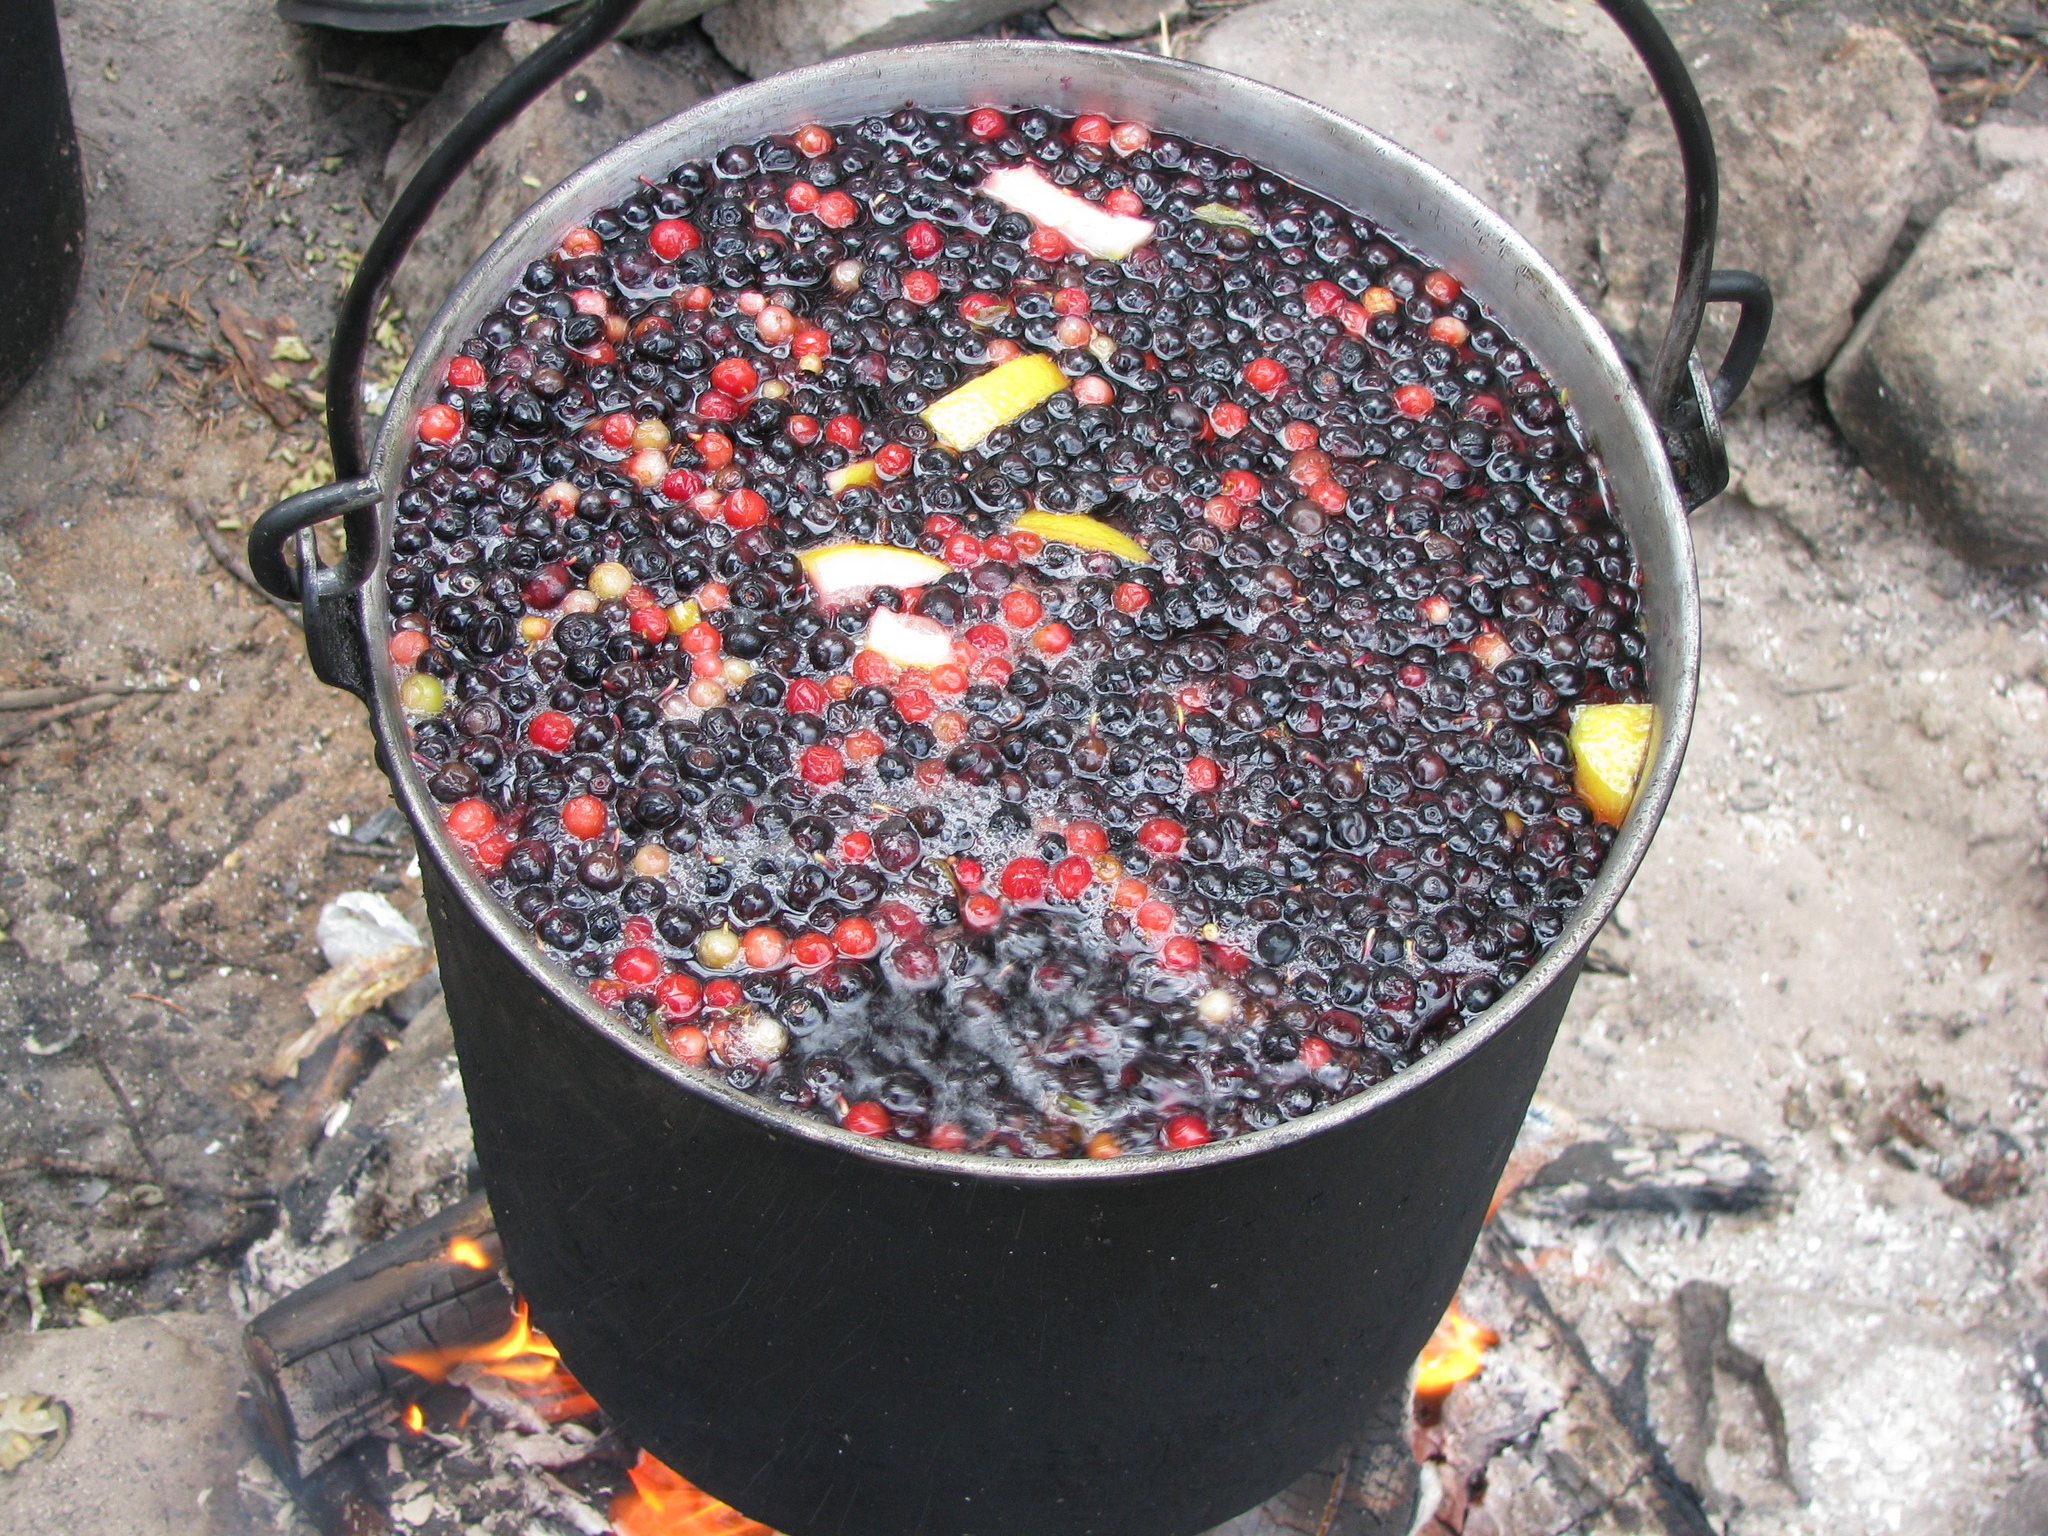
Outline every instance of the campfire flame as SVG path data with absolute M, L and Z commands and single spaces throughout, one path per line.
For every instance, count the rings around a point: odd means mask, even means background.
M 531 1327 L 524 1298 L 515 1300 L 511 1326 L 501 1336 L 485 1342 L 390 1356 L 390 1362 L 432 1383 L 446 1382 L 459 1367 L 475 1365 L 479 1372 L 511 1382 L 516 1392 L 550 1424 L 596 1411 L 598 1405 L 561 1364 L 559 1351 L 544 1335 Z
M 1485 1352 L 1500 1341 L 1496 1332 L 1464 1316 L 1455 1299 L 1419 1356 L 1414 1390 L 1418 1396 L 1427 1397 L 1445 1395 L 1455 1385 L 1479 1373 L 1483 1367 Z
M 710 1496 L 643 1450 L 636 1465 L 628 1470 L 634 1488 L 617 1496 L 610 1510 L 616 1536 L 776 1536 L 772 1529 L 750 1519 Z
M 449 1244 L 444 1256 L 450 1261 L 475 1270 L 486 1271 L 495 1269 L 497 1265 L 474 1239 L 466 1237 L 455 1237 Z

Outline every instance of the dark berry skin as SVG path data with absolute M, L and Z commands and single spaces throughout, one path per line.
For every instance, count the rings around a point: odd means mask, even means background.
M 1555 938 L 1598 874 L 1614 834 L 1577 795 L 1567 732 L 1577 706 L 1647 701 L 1638 571 L 1570 415 L 1528 353 L 1457 283 L 1361 217 L 1216 149 L 1033 109 L 962 119 L 909 108 L 735 147 L 633 189 L 533 262 L 450 363 L 406 465 L 385 581 L 416 766 L 453 836 L 538 942 L 603 1003 L 729 1084 L 862 1134 L 1005 1157 L 1108 1156 L 1181 1147 L 1281 1125 L 1386 1080 L 1494 1005 Z M 1082 199 L 1154 221 L 1154 235 L 1121 260 L 1096 260 L 979 191 L 989 171 L 1026 165 Z M 925 409 L 1011 357 L 1050 358 L 1062 387 L 960 448 Z M 915 584 L 816 592 L 804 556 L 843 542 L 935 559 Z M 1086 513 L 1149 550 L 1150 560 L 1017 534 L 1022 512 Z M 906 670 L 871 646 L 881 609 L 947 639 Z

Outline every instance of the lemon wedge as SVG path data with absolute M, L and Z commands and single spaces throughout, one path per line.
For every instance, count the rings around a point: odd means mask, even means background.
M 946 630 L 934 620 L 917 615 L 903 615 L 887 608 L 878 608 L 870 619 L 865 645 L 901 666 L 931 668 L 946 665 L 953 660 L 952 640 Z
M 826 597 L 883 586 L 906 590 L 925 585 L 947 574 L 950 568 L 942 561 L 912 550 L 874 544 L 842 543 L 800 553 L 799 558 L 814 590 Z
M 827 488 L 832 494 L 837 495 L 850 487 L 871 485 L 877 479 L 876 463 L 870 459 L 854 462 L 828 472 L 826 478 Z
M 1081 514 L 1061 514 L 1034 510 L 1021 515 L 1013 525 L 1015 529 L 1035 534 L 1049 542 L 1063 543 L 1079 548 L 1108 552 L 1133 563 L 1148 564 L 1152 560 L 1146 548 L 1126 534 L 1099 519 Z
M 982 192 L 1045 227 L 1054 229 L 1082 251 L 1101 260 L 1121 261 L 1152 238 L 1156 227 L 1152 221 L 1113 212 L 1051 182 L 1032 166 L 1019 166 L 994 170 L 983 180 Z
M 1656 706 L 1645 704 L 1586 705 L 1575 713 L 1568 738 L 1574 759 L 1575 788 L 1601 822 L 1619 826 L 1630 810 L 1647 758 L 1656 723 Z
M 1025 354 L 1003 363 L 936 400 L 921 415 L 945 446 L 961 453 L 976 447 L 989 433 L 1020 416 L 1054 394 L 1067 388 L 1069 382 L 1052 358 L 1041 354 Z

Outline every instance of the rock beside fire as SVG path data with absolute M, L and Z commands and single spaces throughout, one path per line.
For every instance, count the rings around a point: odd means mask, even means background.
M 560 179 L 630 135 L 716 91 L 731 79 L 699 41 L 682 40 L 656 55 L 611 43 L 594 53 L 486 145 L 446 195 L 390 285 L 394 302 L 417 322 L 434 313 L 455 283 L 511 220 Z M 385 161 L 383 191 L 387 201 L 396 195 L 448 130 L 510 70 L 553 34 L 551 26 L 518 20 L 489 38 L 458 64 L 439 94 L 402 127 Z
M 0 1341 L 0 1398 L 45 1394 L 69 1409 L 69 1437 L 56 1452 L 28 1461 L 0 1482 L 0 1529 L 15 1533 L 149 1532 L 154 1536 L 206 1536 L 231 1527 L 237 1470 L 250 1454 L 236 1408 L 242 1372 L 232 1319 L 214 1314 L 168 1313 L 130 1318 L 104 1326 L 10 1335 Z
M 1614 159 L 1628 126 L 1626 103 L 1639 89 L 1638 78 L 1600 30 L 1576 32 L 1555 6 L 1525 8 L 1502 0 L 1447 0 L 1421 7 L 1402 0 L 1269 0 L 1226 15 L 1202 31 L 1188 49 L 1188 58 L 1302 94 L 1386 135 L 1437 166 L 1507 216 L 1583 294 L 1595 290 L 1594 214 L 1600 197 L 1599 169 Z
M 2048 399 L 2048 171 L 2019 167 L 1947 209 L 1864 316 L 1827 375 L 1828 404 L 1847 438 L 1877 480 L 1933 518 L 1962 553 L 1984 564 L 2019 564 L 2048 559 L 2048 444 L 2040 430 Z
M 730 0 L 704 16 L 703 26 L 725 58 L 737 69 L 756 78 L 866 49 L 960 37 L 1028 8 L 1030 0 L 842 0 L 822 6 L 811 0 Z
M 1751 392 L 1765 400 L 1821 373 L 1848 332 L 1864 286 L 1879 275 L 1908 216 L 1937 99 L 1925 67 L 1902 39 L 1884 27 L 1764 24 L 1739 0 L 1718 0 L 1666 18 L 1699 86 L 1713 130 L 1721 170 L 1719 265 L 1763 272 L 1776 292 L 1776 319 Z M 1601 314 L 1635 359 L 1651 358 L 1664 330 L 1675 279 L 1683 198 L 1670 124 L 1661 110 L 1638 111 L 1599 203 L 1598 243 L 1606 287 Z M 1732 314 L 1715 314 L 1702 338 L 1702 356 L 1717 360 L 1732 329 Z

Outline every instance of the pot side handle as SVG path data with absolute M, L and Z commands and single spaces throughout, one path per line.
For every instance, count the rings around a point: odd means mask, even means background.
M 1684 61 L 1647 0 L 1599 0 L 1637 52 L 1669 114 L 1678 142 L 1684 181 L 1684 222 L 1672 314 L 1645 387 L 1646 402 L 1660 429 L 1678 488 L 1688 511 L 1724 490 L 1729 474 L 1720 418 L 1746 387 L 1768 335 L 1773 309 L 1770 287 L 1762 276 L 1738 269 L 1713 269 L 1718 217 L 1718 167 L 1710 123 Z M 1742 306 L 1737 328 L 1717 375 L 1710 381 L 1695 352 L 1706 304 L 1729 301 Z
M 377 532 L 375 512 L 381 495 L 377 481 L 366 477 L 334 483 L 301 493 L 269 508 L 249 531 L 248 550 L 251 574 L 264 590 L 283 601 L 300 603 L 306 647 L 315 675 L 325 683 L 348 691 L 367 703 L 371 696 L 371 675 L 354 599 L 371 563 Z M 345 550 L 342 560 L 332 566 L 320 563 L 313 538 L 316 525 L 338 516 L 344 518 Z M 297 543 L 298 563 L 296 570 L 284 557 L 287 542 Z

